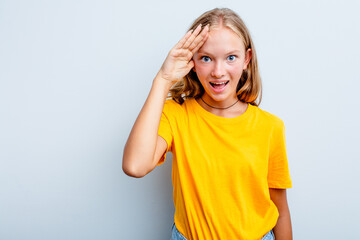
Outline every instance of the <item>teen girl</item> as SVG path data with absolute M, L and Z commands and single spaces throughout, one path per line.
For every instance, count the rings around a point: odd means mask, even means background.
M 200 16 L 192 25 L 187 33 L 171 50 L 154 80 L 148 97 L 134 125 L 124 149 L 123 171 L 130 176 L 142 177 L 164 162 L 166 153 L 170 150 L 173 154 L 172 176 L 175 211 L 172 239 L 207 240 L 218 239 L 227 240 L 244 239 L 248 240 L 269 239 L 292 239 L 292 230 L 286 195 L 286 189 L 292 186 L 288 167 L 285 142 L 284 123 L 280 118 L 257 107 L 261 101 L 261 82 L 258 70 L 255 49 L 248 30 L 238 15 L 229 9 L 213 9 Z

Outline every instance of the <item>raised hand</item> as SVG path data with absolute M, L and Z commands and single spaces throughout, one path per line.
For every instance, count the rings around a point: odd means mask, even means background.
M 204 27 L 201 32 L 201 23 L 193 32 L 191 30 L 185 34 L 185 36 L 171 49 L 160 70 L 159 73 L 162 78 L 172 83 L 175 83 L 180 80 L 189 73 L 192 68 L 194 67 L 194 63 L 192 59 L 193 56 L 204 43 L 208 37 L 209 27 L 208 25 Z

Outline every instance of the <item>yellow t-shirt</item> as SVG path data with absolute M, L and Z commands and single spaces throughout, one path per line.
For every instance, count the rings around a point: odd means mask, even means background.
M 188 99 L 181 105 L 169 98 L 165 103 L 160 123 L 158 134 L 166 140 L 168 146 L 167 150 L 173 153 L 172 179 L 173 185 L 173 197 L 175 208 L 174 222 L 177 228 L 188 240 L 213 240 L 217 239 L 226 240 L 253 240 L 260 239 L 275 226 L 279 215 L 276 206 L 270 199 L 269 188 L 290 188 L 292 185 L 288 167 L 285 138 L 285 130 L 283 121 L 278 117 L 250 104 L 244 114 L 234 118 L 226 118 L 215 115 L 207 111 L 198 104 L 195 99 Z M 165 159 L 166 152 L 160 160 L 158 165 L 162 164 Z

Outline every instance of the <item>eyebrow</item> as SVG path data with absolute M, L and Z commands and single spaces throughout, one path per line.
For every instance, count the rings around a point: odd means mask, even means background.
M 229 52 L 224 55 L 229 55 L 235 53 L 242 52 L 239 50 L 233 50 Z M 205 51 L 198 51 L 199 54 L 207 55 L 211 55 L 209 56 L 213 55 Z

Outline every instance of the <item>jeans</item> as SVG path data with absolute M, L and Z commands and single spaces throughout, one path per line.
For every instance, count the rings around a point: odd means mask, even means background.
M 178 230 L 175 225 L 175 222 L 172 227 L 171 239 L 169 240 L 187 240 Z M 271 229 L 268 233 L 263 236 L 261 240 L 275 240 L 275 238 L 274 234 L 272 230 Z

